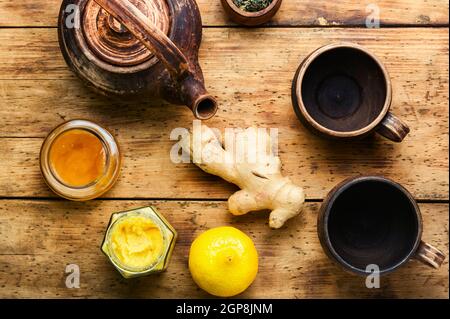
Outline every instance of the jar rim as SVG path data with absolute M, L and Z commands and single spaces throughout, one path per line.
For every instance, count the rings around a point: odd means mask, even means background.
M 115 183 L 120 172 L 121 162 L 120 150 L 117 142 L 110 132 L 96 123 L 86 120 L 70 120 L 58 126 L 49 133 L 42 145 L 40 153 L 40 165 L 41 173 L 46 183 L 53 192 L 62 197 L 70 200 L 79 201 L 84 201 L 99 197 L 111 188 Z M 49 158 L 50 151 L 55 140 L 64 133 L 76 129 L 84 130 L 96 136 L 101 142 L 105 151 L 106 158 L 105 167 L 102 174 L 89 184 L 82 186 L 73 186 L 69 185 L 60 179 L 54 171 L 53 166 Z

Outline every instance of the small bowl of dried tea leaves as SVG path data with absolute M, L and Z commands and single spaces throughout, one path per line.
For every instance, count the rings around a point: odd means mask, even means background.
M 278 10 L 283 0 L 221 0 L 223 6 L 230 19 L 239 24 L 247 26 L 257 26 L 265 23 L 269 21 L 275 14 Z

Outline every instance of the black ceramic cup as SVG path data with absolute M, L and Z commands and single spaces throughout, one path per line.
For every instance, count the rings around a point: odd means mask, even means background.
M 318 218 L 318 233 L 321 244 L 326 254 L 336 263 L 345 269 L 357 274 L 365 275 L 369 265 L 377 265 L 381 274 L 389 273 L 403 265 L 409 260 L 413 258 L 435 268 L 439 268 L 446 257 L 442 252 L 421 240 L 422 234 L 422 220 L 419 208 L 411 194 L 399 184 L 383 177 L 377 176 L 362 176 L 345 180 L 336 186 L 327 196 L 322 204 Z

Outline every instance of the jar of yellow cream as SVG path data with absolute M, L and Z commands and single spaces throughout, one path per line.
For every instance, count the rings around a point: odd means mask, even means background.
M 121 163 L 119 147 L 113 136 L 105 129 L 95 123 L 84 120 L 72 120 L 57 127 L 47 136 L 41 148 L 40 157 L 40 168 L 45 181 L 52 190 L 60 196 L 72 200 L 81 201 L 95 198 L 103 194 L 110 189 L 118 178 Z
M 142 276 L 163 271 L 167 268 L 168 264 L 177 236 L 176 232 L 163 216 L 158 213 L 154 207 L 145 207 L 129 211 L 116 213 L 112 215 L 101 249 L 118 271 L 126 278 Z

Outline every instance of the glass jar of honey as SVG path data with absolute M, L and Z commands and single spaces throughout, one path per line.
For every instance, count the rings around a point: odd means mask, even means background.
M 143 276 L 164 271 L 167 267 L 177 238 L 177 234 L 175 230 L 162 215 L 159 214 L 155 208 L 150 206 L 128 211 L 115 213 L 112 215 L 101 247 L 102 252 L 107 256 L 110 261 L 123 277 L 130 278 Z
M 62 124 L 53 130 L 46 138 L 41 148 L 40 157 L 40 168 L 45 181 L 52 191 L 58 195 L 67 199 L 77 201 L 86 201 L 101 196 L 113 186 L 118 177 L 121 164 L 120 152 L 117 142 L 108 131 L 97 124 L 86 120 L 73 120 Z

